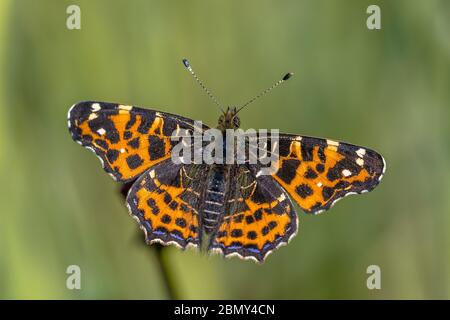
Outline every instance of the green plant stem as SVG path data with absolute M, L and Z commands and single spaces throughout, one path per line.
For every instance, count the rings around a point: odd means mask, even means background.
M 161 274 L 164 286 L 169 299 L 178 299 L 175 288 L 174 279 L 171 273 L 170 268 L 167 261 L 167 256 L 163 253 L 168 249 L 164 246 L 159 244 L 152 244 L 151 249 L 155 251 L 155 255 L 159 270 Z M 122 185 L 120 192 L 125 200 L 129 190 L 134 182 L 134 181 Z
M 163 245 L 157 244 L 153 245 L 156 255 L 157 260 L 162 277 L 163 281 L 168 297 L 173 300 L 178 299 L 175 287 L 174 279 L 170 270 L 170 266 L 168 265 L 167 256 L 163 254 L 166 249 Z

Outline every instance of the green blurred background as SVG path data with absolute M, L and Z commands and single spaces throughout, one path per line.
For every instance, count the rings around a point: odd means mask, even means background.
M 178 297 L 187 299 L 254 298 L 296 299 L 313 298 L 450 298 L 450 125 L 450 2 L 445 0 L 353 1 L 318 0 L 300 1 L 237 0 L 227 1 L 114 1 L 0 0 L 0 298 L 66 299 L 127 298 L 163 299 L 168 297 L 158 267 L 154 248 L 145 246 L 141 232 L 128 214 L 115 182 L 103 172 L 96 156 L 72 142 L 67 129 L 66 114 L 72 103 L 82 100 L 100 100 L 145 106 L 179 114 L 215 125 L 219 112 L 182 66 L 181 58 L 189 57 L 194 69 L 224 104 L 241 104 L 290 70 L 296 73 L 293 79 L 241 113 L 241 121 L 246 128 L 278 128 L 283 132 L 333 138 L 373 148 L 385 156 L 388 168 L 384 180 L 374 192 L 341 200 L 327 215 L 307 216 L 300 212 L 300 232 L 291 243 L 272 254 L 262 267 L 251 262 L 203 255 L 170 247 L 162 253 L 175 283 Z M 66 267 L 73 264 L 80 265 L 82 273 L 81 290 L 67 290 L 66 285 Z M 366 28 L 367 8 L 371 3 L 381 6 L 382 30 L 372 31 Z M 368 290 L 366 268 L 373 264 L 381 266 L 382 290 Z M 68 30 L 66 9 L 72 3 L 81 7 L 81 30 Z

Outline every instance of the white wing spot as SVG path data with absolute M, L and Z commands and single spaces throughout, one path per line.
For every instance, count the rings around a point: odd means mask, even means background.
M 101 128 L 97 130 L 97 133 L 100 135 L 104 135 L 106 132 L 104 128 Z
M 102 108 L 101 107 L 99 103 L 93 103 L 91 107 L 94 112 L 98 111 Z
M 130 111 L 132 108 L 132 106 L 128 105 L 119 105 L 119 109 L 124 110 Z
M 357 158 L 356 161 L 357 164 L 362 167 L 364 164 L 364 160 L 361 158 Z
M 97 118 L 99 116 L 95 113 L 91 113 L 88 118 L 88 120 L 92 120 Z
M 346 169 L 342 170 L 342 172 L 343 176 L 347 177 L 351 175 L 351 171 L 347 169 Z
M 362 148 L 361 148 L 357 150 L 356 153 L 360 158 L 364 158 L 362 157 L 366 154 L 366 150 Z
M 339 142 L 335 142 L 337 141 L 327 139 L 327 143 L 329 146 L 333 146 L 337 147 L 339 146 Z
M 153 179 L 155 176 L 155 170 L 151 170 L 149 174 L 151 176 L 149 177 Z
M 282 194 L 276 199 L 280 202 L 281 202 L 285 200 L 285 196 L 286 195 Z
M 125 149 L 123 148 L 121 148 L 120 151 L 121 153 L 125 153 Z
M 320 182 L 318 182 L 317 185 L 317 187 L 322 187 L 322 183 Z

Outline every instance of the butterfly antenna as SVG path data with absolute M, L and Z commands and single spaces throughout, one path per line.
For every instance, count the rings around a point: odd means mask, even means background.
M 201 81 L 193 70 L 188 60 L 184 58 L 183 61 L 182 59 L 183 64 L 186 68 L 191 74 L 197 82 L 206 93 L 209 97 L 219 108 L 223 113 L 224 111 L 220 104 L 215 97 L 205 86 L 202 81 Z
M 295 74 L 292 73 L 286 73 L 280 80 L 275 83 L 270 87 L 266 89 L 247 102 L 237 110 L 236 114 L 244 108 L 269 92 L 273 89 L 275 88 L 289 79 Z

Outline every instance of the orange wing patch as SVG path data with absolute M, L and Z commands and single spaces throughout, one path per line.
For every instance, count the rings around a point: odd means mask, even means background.
M 292 197 L 303 210 L 309 213 L 318 213 L 328 209 L 337 201 L 346 195 L 371 191 L 380 181 L 385 169 L 385 164 L 383 159 L 379 154 L 372 150 L 348 144 L 323 139 L 306 137 L 291 137 L 287 140 L 285 136 L 280 138 L 280 155 L 276 172 L 273 177 Z

